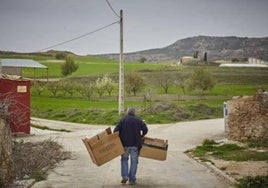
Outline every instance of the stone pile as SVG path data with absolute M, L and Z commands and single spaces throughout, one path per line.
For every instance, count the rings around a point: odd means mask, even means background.
M 268 140 L 268 94 L 263 93 L 262 95 L 258 93 L 254 96 L 238 98 L 238 99 L 231 100 L 227 102 L 227 111 L 228 109 L 227 121 L 228 139 L 240 141 L 243 140 Z

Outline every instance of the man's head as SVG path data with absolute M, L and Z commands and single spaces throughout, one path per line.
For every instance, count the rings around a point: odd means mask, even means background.
M 127 110 L 127 114 L 130 115 L 135 115 L 135 109 L 131 107 L 130 106 Z

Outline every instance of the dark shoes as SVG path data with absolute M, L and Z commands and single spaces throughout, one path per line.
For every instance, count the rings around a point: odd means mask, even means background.
M 136 182 L 129 182 L 129 185 L 136 185 Z
M 122 177 L 121 184 L 126 184 L 128 180 L 127 176 L 126 178 L 125 176 L 123 179 Z M 136 184 L 135 180 L 134 182 L 129 182 L 129 185 L 136 185 Z
M 129 180 L 127 179 L 129 178 L 125 177 L 123 179 L 122 177 L 121 183 L 123 184 L 127 184 L 125 183 Z

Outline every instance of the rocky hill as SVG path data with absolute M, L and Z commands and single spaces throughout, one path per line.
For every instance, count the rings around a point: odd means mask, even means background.
M 199 36 L 179 40 L 172 44 L 168 46 L 163 48 L 153 49 L 131 53 L 125 53 L 123 58 L 127 61 L 138 61 L 142 58 L 146 58 L 150 62 L 166 62 L 164 61 L 178 62 L 181 57 L 186 56 L 192 56 L 197 50 L 199 58 L 203 58 L 206 51 L 208 61 L 221 60 L 230 60 L 234 59 L 239 60 L 244 60 L 250 57 L 254 57 L 268 61 L 268 37 L 261 38 L 233 37 L 235 36 L 225 37 Z M 99 56 L 112 59 L 118 59 L 118 54 L 107 54 L 103 55 L 99 55 Z

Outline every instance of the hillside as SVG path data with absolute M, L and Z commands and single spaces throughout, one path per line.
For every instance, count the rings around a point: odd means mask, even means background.
M 179 40 L 172 44 L 168 46 L 163 48 L 153 49 L 131 53 L 125 53 L 123 58 L 127 61 L 138 61 L 142 57 L 146 57 L 147 61 L 154 62 L 160 62 L 167 61 L 178 62 L 182 56 L 193 56 L 194 51 L 198 51 L 199 57 L 203 58 L 205 52 L 207 52 L 207 57 L 209 61 L 218 60 L 229 60 L 236 59 L 241 60 L 245 59 L 249 57 L 254 57 L 266 60 L 268 60 L 268 37 L 260 38 L 244 38 L 231 36 L 229 37 L 222 37 L 200 36 L 196 36 Z M 118 59 L 118 54 L 107 54 L 99 56 L 113 59 Z

